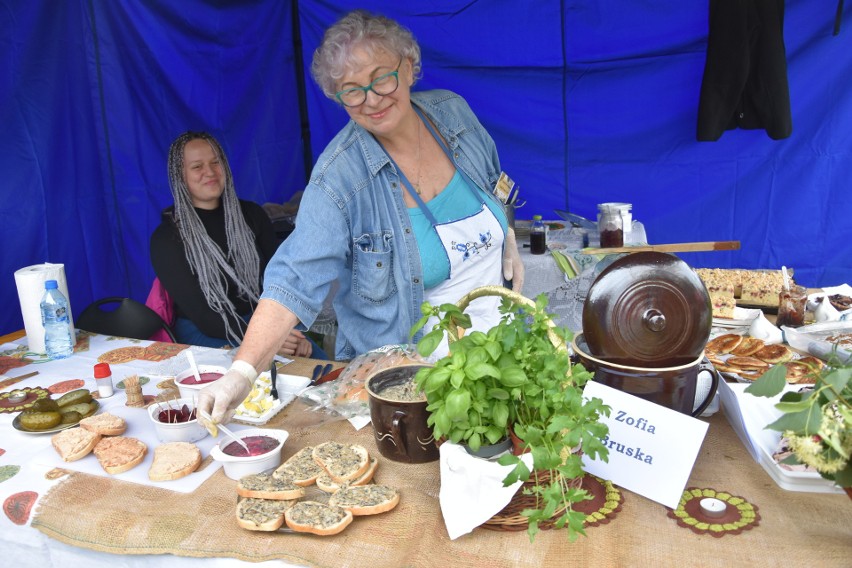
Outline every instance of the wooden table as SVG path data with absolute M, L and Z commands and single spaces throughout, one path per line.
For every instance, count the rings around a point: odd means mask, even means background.
M 7 559 L 23 558 L 20 542 L 34 539 L 45 549 L 78 550 L 88 566 L 113 564 L 116 554 L 128 555 L 128 564 L 139 558 L 147 566 L 173 566 L 198 560 L 172 556 L 201 557 L 211 564 L 221 559 L 252 561 L 277 560 L 296 566 L 369 566 L 373 568 L 407 566 L 497 567 L 636 566 L 700 565 L 705 566 L 849 566 L 852 551 L 852 504 L 846 495 L 790 492 L 781 489 L 749 455 L 721 412 L 707 419 L 710 426 L 687 486 L 727 492 L 756 506 L 761 520 L 749 530 L 716 538 L 679 525 L 666 507 L 623 489 L 621 508 L 600 525 L 587 527 L 587 535 L 570 544 L 563 531 L 542 531 L 532 544 L 524 532 L 497 532 L 479 529 L 452 542 L 447 536 L 439 506 L 440 478 L 437 462 L 417 465 L 400 464 L 381 457 L 375 480 L 400 488 L 401 505 L 388 514 L 357 519 L 343 534 L 331 538 L 249 532 L 235 526 L 233 509 L 236 502 L 234 483 L 219 470 L 193 493 L 185 494 L 79 473 L 64 476 L 40 501 L 30 527 L 12 527 L 5 518 L 0 537 Z M 267 425 L 291 432 L 284 453 L 285 458 L 303 447 L 331 439 L 364 445 L 374 455 L 379 456 L 370 426 L 356 432 L 346 421 L 325 421 L 297 401 Z M 296 374 L 308 373 L 317 361 L 299 359 L 284 371 Z M 5 439 L 8 422 L 0 428 Z

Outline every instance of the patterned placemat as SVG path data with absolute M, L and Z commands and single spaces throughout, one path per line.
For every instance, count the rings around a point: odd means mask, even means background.
M 727 492 L 692 487 L 685 490 L 676 510 L 668 509 L 668 516 L 676 520 L 678 525 L 689 529 L 698 534 L 709 534 L 717 538 L 728 535 L 736 535 L 759 525 L 760 517 L 757 506 L 747 501 L 743 497 L 734 496 Z M 703 513 L 699 502 L 705 498 L 714 498 L 726 503 L 725 513 L 720 517 L 711 517 Z
M 582 487 L 592 496 L 591 500 L 583 501 L 574 505 L 572 509 L 586 513 L 585 526 L 587 528 L 609 523 L 621 511 L 624 501 L 624 494 L 608 480 L 603 480 L 588 473 L 583 479 Z

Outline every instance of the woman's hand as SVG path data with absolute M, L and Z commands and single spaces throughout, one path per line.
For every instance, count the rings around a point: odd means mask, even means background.
M 208 413 L 214 423 L 221 424 L 227 423 L 233 416 L 236 408 L 246 397 L 249 393 L 256 377 L 257 373 L 251 365 L 243 361 L 235 360 L 229 370 L 219 379 L 199 391 L 197 405 L 198 411 Z
M 313 348 L 310 342 L 301 331 L 293 329 L 288 336 L 278 351 L 279 355 L 291 357 L 293 356 L 304 357 L 310 357 Z

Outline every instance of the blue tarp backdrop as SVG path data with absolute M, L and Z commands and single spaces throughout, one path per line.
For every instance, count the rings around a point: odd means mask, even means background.
M 653 243 L 740 239 L 741 251 L 682 254 L 692 266 L 767 268 L 792 267 L 799 282 L 812 287 L 852 282 L 852 38 L 852 6 L 846 5 L 839 36 L 832 36 L 837 0 L 788 0 L 784 27 L 793 128 L 790 138 L 772 141 L 763 130 L 729 130 L 716 142 L 696 142 L 697 111 L 708 38 L 708 2 L 620 2 L 613 0 L 440 0 L 411 2 L 364 0 L 357 5 L 394 17 L 412 29 L 423 50 L 423 76 L 416 88 L 449 88 L 465 97 L 496 141 L 504 170 L 520 184 L 527 205 L 517 213 L 520 219 L 564 209 L 592 218 L 599 201 L 630 201 Z M 239 0 L 0 0 L 0 303 L 0 334 L 23 328 L 13 274 L 19 268 L 44 262 L 64 263 L 74 315 L 96 298 L 124 294 L 144 301 L 154 277 L 148 255 L 148 240 L 170 200 L 165 161 L 170 142 L 185 129 L 208 130 L 218 138 L 228 154 L 239 196 L 258 202 L 283 202 L 304 186 L 307 165 L 346 121 L 347 115 L 317 89 L 306 69 L 325 28 L 354 5 L 349 1 Z

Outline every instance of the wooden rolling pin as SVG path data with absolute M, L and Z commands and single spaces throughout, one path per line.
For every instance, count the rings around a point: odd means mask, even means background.
M 619 247 L 601 248 L 586 247 L 579 252 L 586 254 L 602 254 L 627 253 L 653 251 L 662 252 L 689 252 L 712 251 L 736 250 L 740 249 L 740 241 L 712 241 L 708 242 L 679 243 L 654 245 L 646 245 Z

